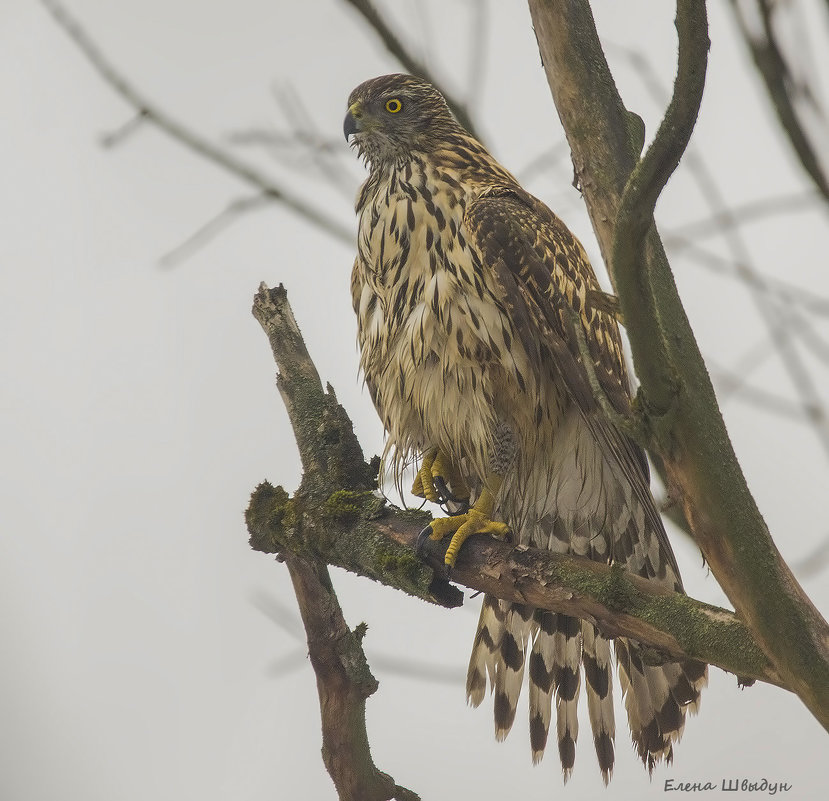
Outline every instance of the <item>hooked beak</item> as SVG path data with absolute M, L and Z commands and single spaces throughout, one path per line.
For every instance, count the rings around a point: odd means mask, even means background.
M 351 135 L 359 133 L 362 129 L 360 125 L 362 114 L 361 106 L 359 101 L 352 104 L 349 108 L 344 120 L 343 130 L 346 141 L 348 141 Z

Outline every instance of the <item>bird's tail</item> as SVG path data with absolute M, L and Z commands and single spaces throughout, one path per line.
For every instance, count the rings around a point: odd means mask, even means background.
M 599 633 L 592 624 L 582 620 L 583 644 L 583 659 L 589 718 L 591 723 L 595 748 L 604 783 L 609 783 L 614 763 L 615 719 L 612 692 L 613 687 L 610 645 L 609 640 Z
M 581 663 L 584 667 L 584 685 L 596 753 L 604 781 L 609 781 L 614 763 L 615 726 L 612 690 L 610 643 L 591 624 L 565 615 L 535 609 L 485 596 L 467 675 L 467 700 L 475 707 L 484 699 L 488 675 L 494 698 L 495 728 L 496 739 L 503 740 L 512 726 L 523 680 L 525 661 L 529 649 L 529 721 L 533 762 L 538 762 L 544 754 L 555 701 L 558 750 L 566 782 L 574 766 L 578 726 L 577 708 L 581 685 Z M 622 689 L 634 744 L 649 771 L 659 759 L 672 760 L 672 743 L 681 737 L 686 709 L 696 712 L 701 688 L 707 683 L 705 666 L 697 662 L 669 663 L 657 666 L 645 665 L 639 645 L 621 638 L 615 642 Z
M 651 773 L 657 760 L 664 759 L 670 765 L 673 757 L 673 744 L 681 739 L 687 710 L 695 714 L 698 710 L 701 690 L 707 683 L 707 665 L 693 660 L 652 665 L 646 664 L 640 645 L 625 638 L 615 640 L 615 650 L 619 671 L 619 676 L 633 742 L 640 757 Z

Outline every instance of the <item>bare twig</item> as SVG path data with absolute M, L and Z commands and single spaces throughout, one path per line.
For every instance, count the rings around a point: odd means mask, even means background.
M 347 150 L 341 146 L 336 151 L 329 147 L 316 147 L 316 142 L 325 142 L 323 135 L 300 97 L 290 84 L 273 87 L 273 93 L 286 118 L 299 138 L 304 144 L 304 150 L 321 178 L 353 203 L 355 180 L 351 174 L 336 157 L 332 157 L 332 152 L 340 156 L 347 155 Z M 290 163 L 283 160 L 283 164 Z
M 671 234 L 672 253 L 681 253 L 691 258 L 698 264 L 712 271 L 743 282 L 762 292 L 767 293 L 786 303 L 799 306 L 814 315 L 829 317 L 829 298 L 807 290 L 779 279 L 767 277 L 751 269 L 740 269 L 736 259 L 722 256 L 690 239 L 678 234 Z
M 274 198 L 266 193 L 249 197 L 240 198 L 230 202 L 222 211 L 204 223 L 186 239 L 174 248 L 163 255 L 160 260 L 161 266 L 169 268 L 175 266 L 189 258 L 197 251 L 201 249 L 244 214 L 251 211 L 275 203 Z
M 379 671 L 394 675 L 413 678 L 431 683 L 459 685 L 463 683 L 463 676 L 460 670 L 419 660 L 408 655 L 404 658 L 370 648 L 371 662 Z M 251 596 L 251 601 L 267 618 L 275 623 L 297 641 L 304 639 L 301 625 L 292 612 L 273 596 L 264 592 L 258 592 Z M 276 671 L 282 673 L 300 666 L 301 660 L 296 660 L 296 652 L 291 651 L 269 667 L 269 672 Z M 305 656 L 304 649 L 300 655 Z
M 343 147 L 342 137 L 334 138 L 322 136 L 316 136 L 307 131 L 301 131 L 293 130 L 289 132 L 258 128 L 239 129 L 226 135 L 226 141 L 237 146 L 255 146 L 264 148 L 280 159 L 284 159 L 287 153 L 292 155 L 297 151 L 304 151 L 310 147 L 317 151 L 333 152 L 342 151 Z
M 135 133 L 146 120 L 146 115 L 142 109 L 123 124 L 116 129 L 101 136 L 99 141 L 102 147 L 107 148 L 113 148 L 124 142 L 127 138 Z
M 441 81 L 437 78 L 429 67 L 414 56 L 400 38 L 391 28 L 370 0 L 345 0 L 346 3 L 354 8 L 377 34 L 386 48 L 397 60 L 407 72 L 425 79 L 439 87 L 450 108 L 464 128 L 477 138 L 481 139 L 475 125 L 465 105 L 452 92 L 447 90 Z
M 307 647 L 293 649 L 274 660 L 268 664 L 265 670 L 266 674 L 272 678 L 280 678 L 296 671 L 304 667 L 308 660 Z
M 546 149 L 532 158 L 522 166 L 515 171 L 516 177 L 522 182 L 529 180 L 537 176 L 541 172 L 548 169 L 556 169 L 560 167 L 560 163 L 565 159 L 569 167 L 569 150 L 567 141 L 563 138 L 560 142 Z
M 732 222 L 724 228 L 723 233 L 733 256 L 733 264 L 737 274 L 745 284 L 757 308 L 769 331 L 771 346 L 777 351 L 782 368 L 786 371 L 799 397 L 807 419 L 813 422 L 815 432 L 826 453 L 829 457 L 829 430 L 824 419 L 815 415 L 815 411 L 820 405 L 820 396 L 813 378 L 794 342 L 790 330 L 792 326 L 790 311 L 768 291 L 768 281 L 753 267 L 750 252 L 739 227 L 733 222 L 732 213 L 727 207 L 713 176 L 702 160 L 694 152 L 689 159 L 700 187 L 713 206 L 718 208 L 721 218 Z
M 245 182 L 255 187 L 274 201 L 278 202 L 341 242 L 351 244 L 354 236 L 350 230 L 318 208 L 296 196 L 260 171 L 212 143 L 165 112 L 146 98 L 112 65 L 85 31 L 58 0 L 40 0 L 56 21 L 83 53 L 105 81 L 111 85 L 143 118 L 152 123 L 189 149 Z
M 662 238 L 667 248 L 677 243 L 691 240 L 698 243 L 700 240 L 746 224 L 760 221 L 771 216 L 779 216 L 783 214 L 795 214 L 815 207 L 819 197 L 814 191 L 795 193 L 753 201 L 740 205 L 729 207 L 726 214 L 721 208 L 704 219 L 678 225 L 665 233 Z
M 745 284 L 769 332 L 769 346 L 778 353 L 781 365 L 788 374 L 799 396 L 803 412 L 800 419 L 812 425 L 817 438 L 829 456 L 829 428 L 815 383 L 790 334 L 794 313 L 779 301 L 783 299 L 808 299 L 810 309 L 818 308 L 821 299 L 803 290 L 785 293 L 780 283 L 774 284 L 754 267 L 749 249 L 743 237 L 738 211 L 727 206 L 714 176 L 702 157 L 694 149 L 689 149 L 685 163 L 713 212 L 712 221 L 716 222 L 718 231 L 723 234 L 733 258 L 724 261 L 702 249 L 692 231 L 673 236 L 674 242 L 682 244 L 700 259 L 704 252 L 707 263 L 727 264 L 730 271 Z M 656 101 L 665 95 L 660 80 L 649 61 L 643 54 L 626 48 L 616 47 L 618 51 L 628 59 Z M 765 404 L 766 410 L 782 409 L 781 405 Z M 752 209 L 752 213 L 766 210 L 762 205 Z M 759 393 L 754 393 L 752 397 L 759 398 Z
M 805 170 L 823 197 L 829 202 L 829 149 L 825 143 L 829 133 L 829 120 L 825 109 L 821 108 L 815 92 L 811 88 L 804 74 L 798 75 L 793 61 L 796 56 L 795 47 L 801 49 L 802 45 L 791 45 L 788 52 L 775 23 L 775 16 L 797 13 L 793 3 L 773 3 L 768 0 L 731 0 L 731 5 L 741 33 L 764 83 L 781 125 Z
M 805 347 L 820 361 L 829 367 L 829 343 L 820 335 L 811 321 L 798 309 L 792 308 L 790 311 L 791 327 Z
M 798 575 L 802 578 L 810 578 L 820 573 L 829 563 L 829 536 L 827 536 L 817 547 L 804 557 L 798 560 L 793 563 L 793 568 Z
M 801 403 L 789 399 L 761 388 L 748 384 L 744 375 L 718 366 L 712 358 L 706 358 L 716 385 L 723 390 L 719 392 L 721 400 L 728 390 L 734 399 L 747 403 L 757 408 L 772 412 L 782 417 L 786 417 L 798 422 L 812 423 L 811 417 L 804 409 Z

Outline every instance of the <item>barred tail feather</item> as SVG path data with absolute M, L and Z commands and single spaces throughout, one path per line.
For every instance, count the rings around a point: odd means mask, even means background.
M 546 747 L 552 715 L 552 700 L 555 696 L 557 742 L 565 783 L 573 771 L 578 730 L 577 708 L 581 682 L 580 665 L 584 666 L 588 710 L 598 762 L 605 784 L 609 783 L 614 765 L 615 720 L 613 706 L 610 643 L 592 624 L 563 615 L 485 597 L 467 675 L 467 700 L 478 707 L 486 694 L 487 676 L 494 695 L 495 738 L 503 741 L 512 727 L 523 680 L 526 653 L 529 644 L 529 698 L 530 732 L 533 763 L 540 761 Z M 634 747 L 650 772 L 658 760 L 673 761 L 673 744 L 681 738 L 687 712 L 697 712 L 701 690 L 707 682 L 707 666 L 696 661 L 672 662 L 657 666 L 645 664 L 639 644 L 620 637 L 614 642 L 622 692 Z
M 605 785 L 609 784 L 614 764 L 615 719 L 613 706 L 610 642 L 600 634 L 592 624 L 582 621 L 583 641 L 583 659 L 588 709 L 596 752 L 600 768 Z
M 556 661 L 555 643 L 556 623 L 556 614 L 548 611 L 536 610 L 534 617 L 537 627 L 529 660 L 529 703 L 530 735 L 533 763 L 536 764 L 542 759 L 547 741 L 552 712 L 552 701 L 554 693 L 554 676 Z
M 578 619 L 562 615 L 556 615 L 556 664 L 554 670 L 554 681 L 556 696 L 558 747 L 565 783 L 573 770 L 575 758 L 575 746 L 578 734 L 578 722 L 577 709 L 580 686 L 580 667 L 582 652 L 581 625 Z
M 496 671 L 496 663 L 502 637 L 505 614 L 498 599 L 486 594 L 482 605 L 479 621 L 468 668 L 466 690 L 468 703 L 474 707 L 480 706 L 485 694 L 488 674 L 493 684 Z
M 505 602 L 491 596 L 485 596 L 467 675 L 467 701 L 474 706 L 478 706 L 484 698 L 488 674 L 490 686 L 494 694 L 494 714 L 496 739 L 503 740 L 509 732 L 513 723 L 523 680 L 526 646 L 535 626 L 532 616 L 532 610 L 522 605 Z
M 493 689 L 494 699 L 495 736 L 498 741 L 504 740 L 513 725 L 517 704 L 523 683 L 526 649 L 533 625 L 532 616 L 533 610 L 521 604 L 506 604 L 507 609 L 499 652 L 500 659 L 496 659 L 496 672 Z
M 639 645 L 620 637 L 615 644 L 620 679 L 633 742 L 642 761 L 651 773 L 656 762 L 663 759 L 669 764 L 673 757 L 673 743 L 680 740 L 684 727 L 686 711 L 696 712 L 702 687 L 707 683 L 707 667 L 695 661 L 671 662 L 657 667 L 644 663 Z

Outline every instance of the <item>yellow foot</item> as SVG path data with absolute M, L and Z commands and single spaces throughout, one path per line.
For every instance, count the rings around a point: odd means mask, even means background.
M 436 447 L 424 452 L 422 463 L 412 487 L 412 494 L 435 503 L 441 503 L 452 502 L 462 504 L 468 500 L 469 490 L 464 480 L 449 458 L 440 453 Z
M 446 552 L 444 560 L 447 567 L 453 567 L 456 561 L 459 550 L 468 537 L 479 533 L 488 534 L 500 539 L 505 538 L 510 532 L 509 526 L 505 523 L 493 521 L 491 517 L 494 504 L 493 496 L 488 489 L 484 489 L 481 495 L 474 505 L 467 513 L 446 518 L 439 518 L 432 521 L 421 533 L 419 540 L 427 535 L 429 539 L 439 541 L 452 533 L 452 538 Z

